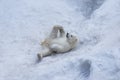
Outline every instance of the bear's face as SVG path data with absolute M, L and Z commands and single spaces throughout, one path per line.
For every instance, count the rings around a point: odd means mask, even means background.
M 68 41 L 72 47 L 75 47 L 78 41 L 77 37 L 71 34 L 67 33 L 66 36 L 66 37 Z

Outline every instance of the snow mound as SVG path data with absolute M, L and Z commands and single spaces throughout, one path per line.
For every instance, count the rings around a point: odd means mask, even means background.
M 8 1 L 4 0 L 0 0 L 0 80 L 57 80 L 102 80 L 100 79 L 107 80 L 120 80 L 120 8 L 120 0 L 63 0 L 10 0 Z M 41 62 L 37 63 L 37 53 L 41 51 L 41 46 L 39 45 L 40 41 L 44 39 L 49 33 L 52 28 L 52 26 L 57 24 L 63 25 L 65 30 L 69 32 L 78 36 L 80 41 L 77 48 L 67 53 L 54 55 L 53 56 L 45 57 Z

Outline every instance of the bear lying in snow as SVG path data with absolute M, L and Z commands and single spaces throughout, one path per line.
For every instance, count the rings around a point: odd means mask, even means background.
M 68 33 L 65 33 L 65 32 L 62 26 L 58 25 L 55 25 L 52 30 L 52 31 L 49 36 L 49 37 L 46 38 L 41 44 L 41 45 L 44 49 L 39 53 L 37 55 L 40 60 L 44 57 L 51 55 L 53 53 L 63 53 L 69 51 L 74 48 L 76 47 L 78 41 L 77 37 Z

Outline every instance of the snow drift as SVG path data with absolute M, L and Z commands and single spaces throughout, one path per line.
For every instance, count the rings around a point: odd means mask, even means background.
M 120 78 L 120 0 L 8 0 L 10 1 L 4 0 L 0 0 L 0 80 L 57 80 L 112 80 L 119 80 Z M 40 50 L 41 48 L 39 44 L 41 40 L 45 38 L 49 34 L 51 27 L 56 24 L 64 25 L 65 30 L 78 36 L 80 40 L 78 47 L 74 50 L 70 52 L 63 54 L 59 54 L 52 56 L 47 57 L 43 59 L 40 63 L 36 63 L 37 56 L 36 55 Z

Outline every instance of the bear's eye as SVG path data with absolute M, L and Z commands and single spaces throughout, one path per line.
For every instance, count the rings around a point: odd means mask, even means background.
M 70 36 L 73 37 L 73 35 Z

